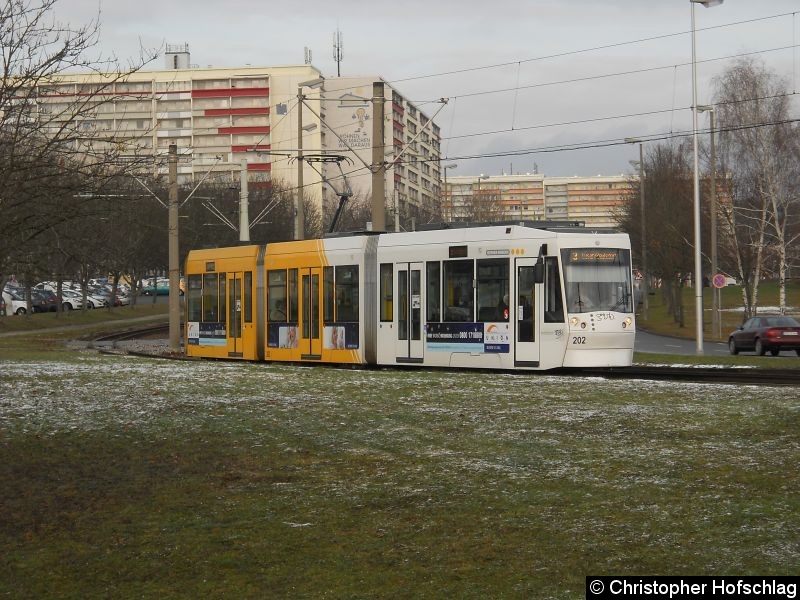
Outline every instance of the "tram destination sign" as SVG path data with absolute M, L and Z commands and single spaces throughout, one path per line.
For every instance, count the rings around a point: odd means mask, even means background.
M 569 263 L 621 263 L 620 250 L 616 249 L 573 249 L 568 251 L 567 259 Z

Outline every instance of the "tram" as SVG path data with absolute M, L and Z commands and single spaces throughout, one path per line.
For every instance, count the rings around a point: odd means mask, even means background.
M 186 263 L 186 299 L 185 348 L 188 356 L 259 361 L 536 370 L 570 367 L 629 366 L 632 360 L 635 332 L 630 243 L 627 234 L 589 230 L 574 226 L 517 223 L 397 233 L 363 233 L 308 240 L 190 251 Z

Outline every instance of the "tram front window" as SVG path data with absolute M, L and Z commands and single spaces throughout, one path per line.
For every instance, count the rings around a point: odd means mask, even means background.
M 573 313 L 596 312 L 618 312 L 629 313 L 633 312 L 630 258 L 630 251 L 625 249 L 562 249 L 562 262 L 564 269 L 564 280 L 568 312 Z

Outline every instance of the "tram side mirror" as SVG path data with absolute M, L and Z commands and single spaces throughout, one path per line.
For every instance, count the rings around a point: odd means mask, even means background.
M 544 282 L 544 272 L 545 274 L 544 265 L 544 260 L 540 257 L 537 261 L 534 266 L 534 283 L 540 284 Z

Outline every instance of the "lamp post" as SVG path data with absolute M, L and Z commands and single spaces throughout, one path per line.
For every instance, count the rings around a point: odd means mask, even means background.
M 648 300 L 649 291 L 647 261 L 646 220 L 644 172 L 643 151 L 643 141 L 637 138 L 625 138 L 626 143 L 639 143 L 639 170 L 640 216 L 641 258 L 642 292 L 643 299 L 642 304 L 642 316 L 644 321 L 648 320 L 649 298 Z
M 697 71 L 696 59 L 695 26 L 695 4 L 700 4 L 707 8 L 722 4 L 723 0 L 689 0 L 691 11 L 691 37 L 692 59 L 692 108 L 693 130 L 693 205 L 694 227 L 694 271 L 696 335 L 696 354 L 700 355 L 704 354 L 703 345 L 703 308 L 702 285 L 702 270 L 700 213 L 698 140 Z
M 452 195 L 448 195 L 447 184 L 447 169 L 456 169 L 458 165 L 455 163 L 449 163 L 441 167 L 443 174 L 443 184 L 441 198 L 442 212 L 444 218 L 444 210 L 446 206 L 448 211 L 448 216 L 446 220 L 452 222 Z
M 718 243 L 717 220 L 716 175 L 715 128 L 715 111 L 713 106 L 703 105 L 697 107 L 699 112 L 708 112 L 710 119 L 710 185 L 709 196 L 711 259 L 711 276 L 716 275 L 718 268 Z M 718 340 L 721 336 L 720 299 L 720 289 L 712 285 L 712 332 Z

